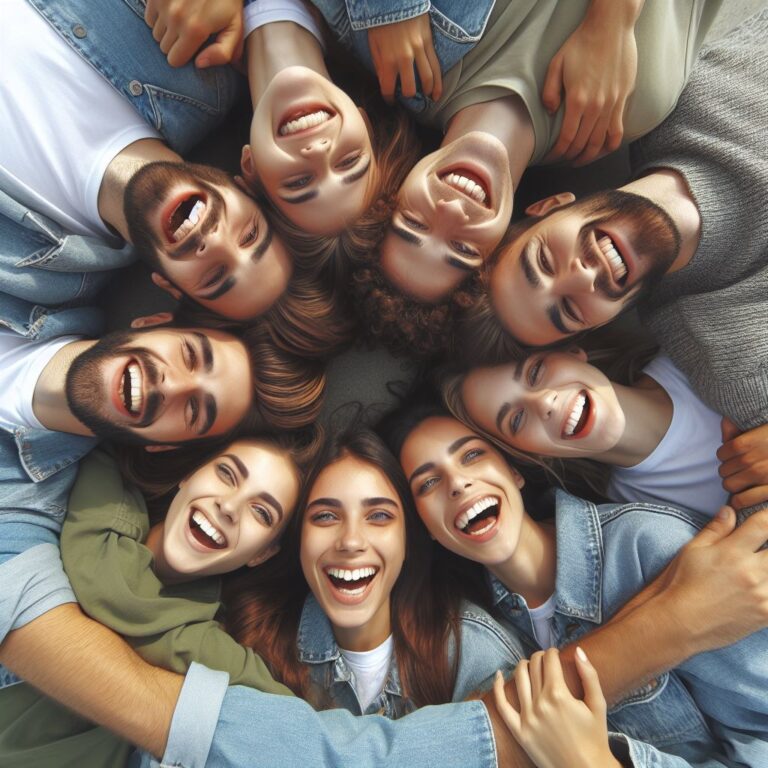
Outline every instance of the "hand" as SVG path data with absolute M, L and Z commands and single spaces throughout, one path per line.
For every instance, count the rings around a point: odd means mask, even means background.
M 721 463 L 719 473 L 723 480 L 723 488 L 731 494 L 730 504 L 737 510 L 768 502 L 768 424 L 743 432 L 725 417 L 722 421 L 723 444 L 717 452 L 717 456 Z
M 583 701 L 574 697 L 566 686 L 557 648 L 537 653 L 529 660 L 522 660 L 516 668 L 514 677 L 519 703 L 519 711 L 510 704 L 505 693 L 503 676 L 498 672 L 494 684 L 496 705 L 509 730 L 539 768 L 607 768 L 621 765 L 612 755 L 608 742 L 606 715 L 606 702 L 601 690 L 597 673 L 581 649 L 576 651 L 576 665 L 584 691 Z
M 393 102 L 397 79 L 399 74 L 402 96 L 411 97 L 416 96 L 416 85 L 414 71 L 414 62 L 418 70 L 423 93 L 437 101 L 443 92 L 440 66 L 433 45 L 429 14 L 427 13 L 401 22 L 370 28 L 368 32 L 368 41 L 383 98 L 389 103 Z
M 147 0 L 144 19 L 153 30 L 153 36 L 172 67 L 184 66 L 212 34 L 216 35 L 215 41 L 203 49 L 195 59 L 195 65 L 200 68 L 226 64 L 241 57 L 243 44 L 243 0 Z
M 637 72 L 637 48 L 634 33 L 635 11 L 628 13 L 626 4 L 612 0 L 604 6 L 593 1 L 584 19 L 551 60 L 546 76 L 542 96 L 543 105 L 552 114 L 559 110 L 565 90 L 565 111 L 559 137 L 545 159 L 551 161 L 566 159 L 577 165 L 584 165 L 617 149 L 621 143 L 624 131 L 623 120 L 626 101 L 634 89 Z
M 686 545 L 652 584 L 656 589 L 655 600 L 667 602 L 665 613 L 680 624 L 692 645 L 687 656 L 725 646 L 768 626 L 768 551 L 757 551 L 768 538 L 768 510 L 758 511 L 737 528 L 734 509 L 724 506 L 715 518 Z

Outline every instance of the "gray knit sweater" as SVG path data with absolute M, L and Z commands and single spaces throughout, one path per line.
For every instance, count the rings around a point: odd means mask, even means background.
M 721 40 L 703 50 L 675 111 L 660 127 L 630 147 L 634 175 L 646 175 L 652 168 L 669 167 L 683 175 L 702 216 L 702 235 L 698 250 L 688 266 L 663 278 L 641 309 L 641 316 L 665 350 L 690 379 L 697 392 L 714 408 L 744 429 L 768 423 L 768 8 L 759 12 Z

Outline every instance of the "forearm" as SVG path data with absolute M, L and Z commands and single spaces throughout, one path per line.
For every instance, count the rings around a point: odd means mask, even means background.
M 115 633 L 85 616 L 77 605 L 71 603 L 54 608 L 28 624 L 10 633 L 0 647 L 0 662 L 47 695 L 88 718 L 108 728 L 138 746 L 158 755 L 164 752 L 171 721 L 183 680 L 181 676 L 153 667 L 145 662 Z

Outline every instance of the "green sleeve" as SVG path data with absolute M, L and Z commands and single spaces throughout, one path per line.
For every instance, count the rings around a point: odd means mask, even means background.
M 184 674 L 192 661 L 229 673 L 231 684 L 241 684 L 271 693 L 290 694 L 289 690 L 274 680 L 259 656 L 235 642 L 215 619 L 220 608 L 218 579 L 205 579 L 174 585 L 162 585 L 152 570 L 152 554 L 142 543 L 150 529 L 145 504 L 140 492 L 125 483 L 113 458 L 98 449 L 81 462 L 78 477 L 70 496 L 68 513 L 61 535 L 61 547 L 64 566 L 79 602 L 88 615 L 120 634 L 150 663 Z

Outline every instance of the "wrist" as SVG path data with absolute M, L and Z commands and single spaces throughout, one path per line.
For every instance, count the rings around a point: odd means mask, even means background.
M 613 29 L 633 29 L 643 7 L 645 0 L 591 0 L 584 19 L 584 23 L 598 23 L 602 27 L 609 26 Z

